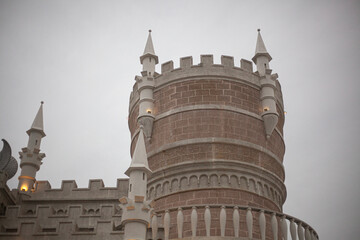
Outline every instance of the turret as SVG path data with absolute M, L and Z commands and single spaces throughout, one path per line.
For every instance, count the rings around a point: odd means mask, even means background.
M 273 59 L 267 51 L 259 29 L 258 30 L 258 35 L 255 53 L 255 55 L 252 59 L 257 66 L 257 70 L 260 76 L 260 83 L 261 87 L 260 98 L 262 106 L 262 113 L 261 115 L 264 122 L 264 126 L 265 130 L 266 138 L 269 139 L 278 122 L 278 115 L 276 107 L 275 90 L 276 92 L 276 80 L 278 76 L 277 74 L 270 75 L 272 71 L 269 67 L 269 62 Z
M 148 163 L 146 150 L 143 130 L 141 126 L 131 164 L 125 174 L 129 176 L 129 188 L 128 197 L 124 197 L 120 199 L 120 206 L 123 210 L 122 223 L 124 226 L 124 240 L 133 239 L 145 240 L 146 238 L 147 227 L 150 221 L 150 201 L 146 201 L 147 184 L 147 180 L 151 173 L 152 173 L 148 166 Z
M 138 123 L 144 127 L 144 132 L 147 139 L 151 138 L 153 122 L 154 121 L 154 117 L 153 113 L 154 105 L 153 91 L 154 87 L 155 65 L 158 64 L 158 57 L 155 53 L 152 41 L 151 34 L 151 30 L 149 30 L 149 34 L 143 55 L 140 57 L 140 61 L 143 66 L 143 71 L 141 72 L 142 76 L 136 76 L 135 79 L 138 85 L 138 90 L 140 98 L 139 111 L 138 119 Z
M 42 101 L 39 109 L 31 127 L 27 132 L 29 136 L 27 147 L 23 148 L 21 152 L 19 152 L 21 161 L 20 163 L 21 173 L 19 179 L 19 183 L 18 188 L 21 192 L 26 193 L 31 191 L 36 180 L 36 173 L 40 168 L 41 163 L 42 165 L 42 160 L 45 156 L 45 154 L 40 152 L 41 139 L 46 136 L 44 132 L 43 121 L 43 103 Z
M 267 51 L 264 42 L 260 33 L 260 29 L 258 29 L 258 34 L 256 48 L 254 57 L 252 59 L 255 64 L 256 64 L 257 68 L 257 70 L 261 76 L 265 74 L 265 69 L 270 69 L 269 62 L 273 59 Z

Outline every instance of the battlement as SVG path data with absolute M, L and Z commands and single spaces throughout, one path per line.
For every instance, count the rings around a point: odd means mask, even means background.
M 61 184 L 61 188 L 52 189 L 50 183 L 47 181 L 38 181 L 36 182 L 34 191 L 31 193 L 31 197 L 28 201 L 34 201 L 59 200 L 80 200 L 84 199 L 88 200 L 113 199 L 117 199 L 122 196 L 126 196 L 128 192 L 128 179 L 117 179 L 116 187 L 105 187 L 103 181 L 100 179 L 90 179 L 89 183 L 87 188 L 78 188 L 75 180 L 63 180 Z
M 161 66 L 161 74 L 155 73 L 154 76 L 154 82 L 155 92 L 159 89 L 175 81 L 185 81 L 189 78 L 194 79 L 204 78 L 205 77 L 209 79 L 214 78 L 219 78 L 232 81 L 239 82 L 249 85 L 257 89 L 260 89 L 260 84 L 259 75 L 257 72 L 253 72 L 253 63 L 250 61 L 242 58 L 238 66 L 235 65 L 233 56 L 221 56 L 221 64 L 214 64 L 214 59 L 213 55 L 200 55 L 200 64 L 194 64 L 192 56 L 182 57 L 179 62 L 179 67 L 176 68 L 173 61 L 164 62 Z M 133 90 L 130 95 L 129 113 L 139 99 L 138 88 L 138 83 L 136 82 L 133 87 Z M 138 76 L 134 79 L 140 78 Z
M 174 70 L 185 69 L 201 67 L 209 67 L 216 66 L 214 67 L 234 68 L 241 69 L 241 70 L 253 73 L 253 66 L 251 61 L 243 59 L 240 60 L 240 64 L 237 68 L 234 64 L 234 58 L 231 56 L 226 56 L 222 55 L 221 58 L 221 64 L 214 64 L 213 57 L 213 55 L 201 55 L 200 58 L 200 63 L 196 65 L 193 64 L 193 57 L 191 56 L 180 58 L 180 64 L 179 68 L 174 68 L 174 64 L 173 61 L 169 61 L 162 64 L 161 67 L 161 74 L 166 74 L 164 73 L 170 72 Z

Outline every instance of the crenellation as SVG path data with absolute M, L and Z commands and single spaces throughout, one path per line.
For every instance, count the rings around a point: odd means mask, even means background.
M 210 66 L 214 64 L 213 59 L 213 55 L 209 54 L 205 54 L 207 55 L 201 55 L 200 58 L 200 64 L 198 65 L 203 66 Z
M 64 192 L 70 191 L 74 189 L 77 189 L 77 184 L 75 180 L 63 180 L 61 184 L 61 189 L 51 189 L 54 190 L 60 190 Z
M 89 180 L 89 188 L 91 191 L 95 190 L 104 189 L 104 184 L 102 179 L 93 179 Z
M 245 59 L 241 59 L 240 62 L 240 68 L 244 70 L 244 71 L 251 72 L 252 74 L 253 70 L 253 65 L 251 61 Z
M 167 62 L 166 62 L 161 65 L 161 74 L 168 73 L 166 72 L 170 72 L 174 69 L 174 65 L 172 60 Z
M 228 56 L 222 55 L 221 58 L 221 64 L 225 67 L 234 67 L 234 58 L 232 56 Z
M 51 189 L 51 183 L 50 185 L 49 181 L 37 181 L 35 184 L 34 191 L 43 191 Z
M 193 57 L 191 56 L 186 56 L 188 57 L 184 57 L 180 58 L 180 68 L 183 69 L 187 69 L 192 67 L 193 65 Z

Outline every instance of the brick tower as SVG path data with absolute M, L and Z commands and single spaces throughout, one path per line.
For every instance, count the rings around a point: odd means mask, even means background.
M 285 146 L 283 137 L 284 109 L 280 83 L 277 74 L 273 74 L 269 64 L 272 58 L 266 49 L 259 31 L 253 60 L 258 71 L 253 71 L 252 61 L 241 59 L 239 67 L 234 65 L 233 57 L 221 56 L 221 64 L 213 64 L 213 55 L 201 55 L 201 63 L 194 65 L 192 57 L 180 58 L 180 67 L 174 68 L 172 60 L 161 65 L 161 74 L 155 72 L 155 66 L 158 62 L 158 57 L 155 53 L 150 30 L 144 53 L 140 58 L 143 68 L 141 75 L 135 77 L 136 82 L 130 97 L 129 116 L 129 126 L 131 134 L 131 155 L 133 154 L 140 130 L 140 125 L 144 129 L 148 161 L 152 174 L 148 179 L 147 198 L 155 202 L 152 220 L 154 239 L 158 228 L 164 228 L 164 239 L 171 239 L 191 237 L 246 237 L 257 239 L 277 239 L 280 234 L 286 235 L 287 227 L 285 218 L 290 221 L 290 229 L 296 223 L 304 228 L 295 234 L 317 237 L 315 231 L 308 225 L 282 213 L 282 207 L 286 199 L 285 176 L 283 161 Z

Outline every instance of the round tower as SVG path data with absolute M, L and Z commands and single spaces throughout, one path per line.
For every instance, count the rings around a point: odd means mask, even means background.
M 259 32 L 254 59 L 257 69 L 254 73 L 252 62 L 242 59 L 239 66 L 235 66 L 233 57 L 221 56 L 221 64 L 213 64 L 213 55 L 202 55 L 200 63 L 195 65 L 191 57 L 180 58 L 180 68 L 174 68 L 172 61 L 162 64 L 160 73 L 147 73 L 137 77 L 130 97 L 129 116 L 129 126 L 132 138 L 131 154 L 133 154 L 140 130 L 142 124 L 147 138 L 146 147 L 149 167 L 153 173 L 148 179 L 147 198 L 155 202 L 154 211 L 164 216 L 169 212 L 168 224 L 170 228 L 169 239 L 196 236 L 248 236 L 249 223 L 263 221 L 264 228 L 260 229 L 259 224 L 253 224 L 253 237 L 260 239 L 262 230 L 268 239 L 272 233 L 270 223 L 275 220 L 265 211 L 280 212 L 287 195 L 284 180 L 285 176 L 283 162 L 285 147 L 283 136 L 284 112 L 281 88 L 276 74 L 272 74 L 269 65 L 271 57 L 267 52 Z M 153 47 L 151 41 L 152 53 L 141 57 L 141 63 L 147 57 L 155 62 Z M 142 98 L 143 89 L 151 90 L 150 98 Z M 146 113 L 142 104 L 152 102 L 150 112 Z M 142 116 L 152 118 L 151 124 L 143 124 Z M 262 209 L 255 213 L 251 212 L 251 208 Z M 147 80 L 152 87 L 143 87 Z

